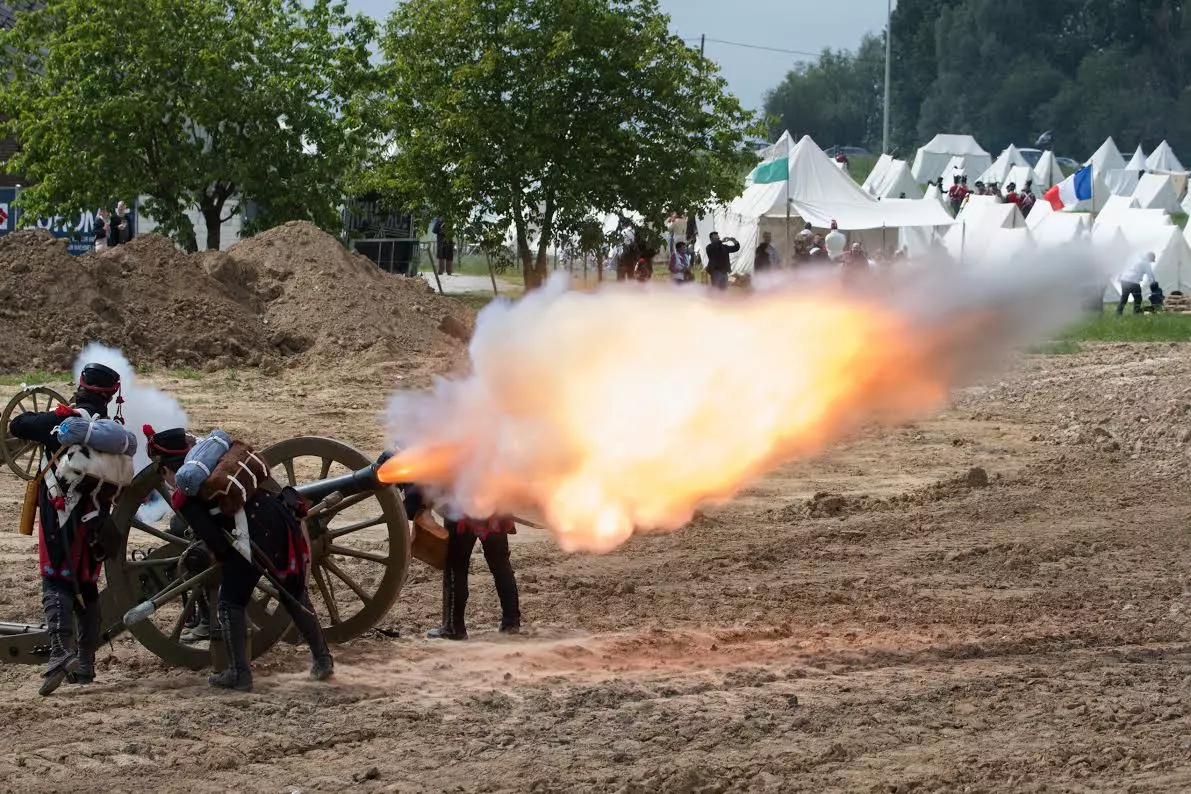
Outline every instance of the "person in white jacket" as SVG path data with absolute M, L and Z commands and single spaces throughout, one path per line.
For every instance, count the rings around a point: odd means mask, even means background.
M 835 260 L 839 259 L 844 253 L 847 243 L 846 237 L 838 228 L 837 221 L 831 220 L 831 230 L 825 238 L 825 244 L 830 259 Z
M 1117 315 L 1122 315 L 1129 298 L 1133 296 L 1135 314 L 1142 314 L 1142 284 L 1144 279 L 1148 278 L 1151 283 L 1158 283 L 1153 270 L 1153 264 L 1156 260 L 1156 254 L 1151 251 L 1135 261 L 1119 274 L 1118 278 L 1121 290 L 1121 296 L 1117 309 Z

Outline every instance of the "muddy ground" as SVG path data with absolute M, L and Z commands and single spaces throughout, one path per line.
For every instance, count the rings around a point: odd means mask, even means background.
M 417 561 L 401 599 L 383 625 L 402 631 L 398 640 L 373 634 L 337 648 L 337 679 L 323 686 L 304 681 L 305 654 L 283 644 L 257 664 L 257 691 L 247 696 L 211 692 L 199 673 L 168 669 L 126 639 L 105 650 L 98 684 L 39 699 L 35 668 L 0 665 L 0 791 L 606 791 L 610 792 L 847 791 L 1175 791 L 1191 789 L 1191 612 L 1188 463 L 1191 452 L 1191 350 L 1184 346 L 1101 346 L 1073 356 L 1027 356 L 1002 380 L 958 393 L 949 408 L 917 424 L 871 433 L 816 460 L 785 467 L 675 534 L 639 538 L 608 557 L 567 556 L 543 534 L 522 532 L 513 538 L 527 631 L 514 639 L 495 635 L 496 600 L 479 553 L 473 562 L 472 641 L 444 646 L 421 638 L 438 617 L 439 579 Z M 225 372 L 194 379 L 150 378 L 181 397 L 198 428 L 218 423 L 261 443 L 317 429 L 375 454 L 381 446 L 376 423 L 391 377 L 291 374 L 272 382 L 250 373 Z M 0 474 L 0 619 L 36 619 L 39 610 L 33 542 L 16 534 L 18 483 Z

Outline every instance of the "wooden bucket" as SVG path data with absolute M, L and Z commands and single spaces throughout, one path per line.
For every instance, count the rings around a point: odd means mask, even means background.
M 38 495 L 41 478 L 37 477 L 27 483 L 18 528 L 21 535 L 32 536 L 38 509 Z
M 444 569 L 446 565 L 449 532 L 435 521 L 429 510 L 422 510 L 414 519 L 411 549 L 413 557 L 438 570 Z

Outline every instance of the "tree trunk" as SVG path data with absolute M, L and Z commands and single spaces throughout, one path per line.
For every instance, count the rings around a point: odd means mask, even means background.
M 220 247 L 222 212 L 222 201 L 215 205 L 205 205 L 200 208 L 206 225 L 206 250 L 217 251 Z

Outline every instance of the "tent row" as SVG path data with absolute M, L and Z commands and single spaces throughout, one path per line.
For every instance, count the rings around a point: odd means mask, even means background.
M 824 235 L 833 222 L 853 240 L 862 242 L 870 250 L 895 247 L 900 229 L 918 227 L 930 228 L 953 223 L 953 219 L 936 199 L 910 198 L 911 192 L 897 187 L 906 184 L 903 161 L 884 161 L 885 174 L 868 183 L 869 190 L 858 184 L 835 164 L 808 135 L 795 142 L 788 132 L 762 153 L 762 162 L 746 182 L 745 192 L 728 206 L 699 220 L 699 246 L 707 245 L 711 232 L 738 239 L 742 250 L 733 257 L 733 272 L 739 275 L 751 273 L 756 248 L 765 232 L 770 232 L 783 262 L 792 260 L 794 237 L 807 223 Z M 892 198 L 885 195 L 899 196 L 906 191 L 907 198 Z

